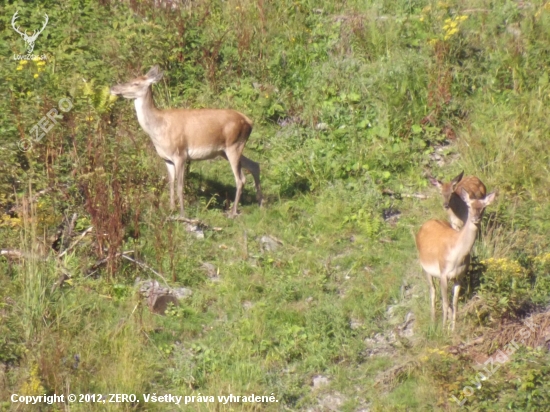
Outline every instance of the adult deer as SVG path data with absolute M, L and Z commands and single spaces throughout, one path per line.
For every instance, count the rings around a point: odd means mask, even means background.
M 447 210 L 452 228 L 458 230 L 464 225 L 468 217 L 468 210 L 467 206 L 460 196 L 461 189 L 465 189 L 468 193 L 471 199 L 483 199 L 486 195 L 486 188 L 482 181 L 474 176 L 468 176 L 463 178 L 464 171 L 463 171 L 449 182 L 445 183 L 433 178 L 429 178 L 430 182 L 439 189 L 444 199 L 443 207 Z
M 481 199 L 470 198 L 468 191 L 462 188 L 459 193 L 467 208 L 467 220 L 459 231 L 453 229 L 448 222 L 439 220 L 430 220 L 423 224 L 416 237 L 416 243 L 422 268 L 426 275 L 430 288 L 431 310 L 432 321 L 435 321 L 435 290 L 432 277 L 436 277 L 440 279 L 443 314 L 443 325 L 445 326 L 447 320 L 449 308 L 447 290 L 449 280 L 453 280 L 452 318 L 451 329 L 454 330 L 456 319 L 458 297 L 460 290 L 460 281 L 469 265 L 471 249 L 475 241 L 479 223 L 484 209 L 495 200 L 495 193 L 490 194 Z
M 145 76 L 138 77 L 126 83 L 116 85 L 111 88 L 111 94 L 134 100 L 138 121 L 143 130 L 150 136 L 157 152 L 165 161 L 167 167 L 170 187 L 170 208 L 175 209 L 174 194 L 174 183 L 177 178 L 177 192 L 180 204 L 180 215 L 184 216 L 184 206 L 183 191 L 185 176 L 185 165 L 187 160 L 202 160 L 211 159 L 221 156 L 229 161 L 235 178 L 236 186 L 235 200 L 229 217 L 237 216 L 237 208 L 245 181 L 243 168 L 251 173 L 255 182 L 257 202 L 262 206 L 262 194 L 260 184 L 260 168 L 259 164 L 245 157 L 242 152 L 252 130 L 252 121 L 243 114 L 234 110 L 214 109 L 172 109 L 160 110 L 156 107 L 153 99 L 152 84 L 159 82 L 163 75 L 158 66 L 153 66 Z

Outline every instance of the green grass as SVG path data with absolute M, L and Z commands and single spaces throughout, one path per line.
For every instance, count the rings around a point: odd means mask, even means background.
M 550 194 L 548 140 L 550 6 L 537 0 L 521 7 L 515 2 L 347 1 L 194 1 L 173 11 L 142 1 L 97 3 L 67 0 L 30 3 L 18 1 L 0 7 L 7 18 L 19 9 L 21 27 L 35 27 L 47 12 L 51 21 L 36 41 L 35 52 L 50 56 L 45 65 L 13 62 L 13 54 L 23 54 L 25 44 L 6 21 L 0 28 L 0 132 L 5 140 L 0 152 L 0 247 L 24 251 L 23 261 L 0 259 L 0 410 L 15 409 L 8 396 L 62 393 L 136 393 L 140 404 L 104 404 L 105 410 L 166 410 L 166 404 L 144 404 L 143 393 L 194 395 L 275 395 L 278 403 L 250 404 L 193 403 L 181 409 L 203 411 L 362 410 L 366 411 L 457 410 L 452 399 L 475 373 L 475 361 L 447 353 L 448 346 L 467 341 L 498 324 L 504 312 L 522 318 L 509 283 L 517 274 L 482 264 L 473 272 L 497 283 L 478 285 L 461 297 L 459 307 L 466 308 L 475 292 L 485 296 L 486 317 L 469 313 L 460 319 L 454 336 L 430 321 L 428 288 L 417 261 L 413 237 L 424 220 L 446 217 L 439 197 L 426 178 L 429 174 L 445 180 L 463 170 L 482 178 L 490 191 L 498 190 L 498 200 L 486 212 L 481 235 L 473 250 L 478 262 L 496 258 L 522 265 L 521 297 L 536 311 L 548 304 Z M 158 107 L 213 107 L 237 109 L 256 123 L 244 154 L 260 163 L 266 208 L 257 207 L 250 175 L 237 219 L 226 219 L 225 210 L 234 193 L 234 180 L 227 161 L 193 162 L 186 186 L 186 213 L 222 230 L 207 230 L 200 240 L 180 223 L 170 221 L 165 166 L 137 122 L 132 102 L 108 99 L 109 86 L 144 73 L 158 63 L 166 74 L 154 90 Z M 548 352 L 524 349 L 469 398 L 465 410 L 545 410 Z M 133 256 L 163 274 L 171 285 L 189 287 L 194 294 L 164 316 L 152 314 L 134 286 L 135 278 L 147 279 L 156 275 L 115 255 L 133 249 Z M 74 106 L 44 138 L 25 153 L 17 148 L 19 140 L 33 137 L 30 130 L 63 97 L 70 97 Z M 410 311 L 415 314 L 414 336 L 396 341 L 383 356 L 368 356 L 366 339 L 395 332 Z M 96 228 L 61 259 L 51 247 L 74 213 L 78 215 L 70 244 L 89 226 Z M 396 223 L 385 222 L 382 212 L 392 206 L 402 212 Z M 266 235 L 282 241 L 276 250 L 266 250 L 261 240 Z M 220 280 L 212 281 L 202 266 L 206 262 L 215 266 Z M 327 386 L 311 387 L 318 374 L 329 378 Z M 89 269 L 106 256 L 112 257 L 94 273 Z M 72 410 L 90 410 L 89 404 L 72 404 Z M 443 154 L 443 165 L 434 160 L 434 153 Z

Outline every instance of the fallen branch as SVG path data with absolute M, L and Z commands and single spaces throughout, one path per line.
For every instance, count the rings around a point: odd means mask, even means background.
M 483 13 L 488 13 L 491 11 L 487 9 L 481 9 L 477 8 L 479 9 L 466 9 L 461 12 L 465 14 L 468 13 L 480 12 Z
M 171 216 L 166 219 L 166 220 L 171 221 L 181 221 L 186 223 L 198 225 L 202 225 L 206 226 L 200 220 L 196 219 L 192 219 L 186 218 L 182 216 Z
M 104 264 L 111 259 L 121 257 L 130 261 L 136 264 L 142 268 L 148 270 L 152 272 L 163 280 L 166 286 L 169 287 L 168 283 L 164 276 L 146 264 L 142 262 L 132 258 L 127 255 L 135 252 L 132 250 L 128 250 L 130 251 L 125 251 L 117 253 L 113 256 L 109 256 L 97 262 L 89 269 L 90 273 L 85 277 L 89 277 L 96 273 L 99 267 Z
M 106 258 L 100 260 L 93 265 L 88 270 L 89 274 L 85 277 L 89 277 L 96 273 L 99 267 L 104 264 L 108 261 L 113 258 L 116 258 L 122 256 L 126 254 L 134 253 L 133 249 L 128 251 L 121 252 L 114 254 L 116 255 L 106 257 Z
M 5 256 L 9 259 L 22 259 L 26 257 L 25 253 L 18 250 L 12 249 L 1 249 L 0 252 L 0 256 Z
M 430 198 L 430 196 L 422 194 L 415 193 L 411 194 L 403 193 L 396 193 L 390 189 L 383 189 L 381 194 L 386 195 L 392 197 L 398 198 L 402 197 L 411 198 L 426 199 Z
M 222 231 L 223 229 L 219 227 L 210 227 L 206 224 L 198 219 L 190 219 L 185 217 L 179 216 L 171 216 L 166 219 L 166 221 L 175 221 L 187 223 L 189 225 L 195 225 L 197 229 L 198 228 L 203 230 L 207 229 L 215 231 Z M 189 227 L 188 225 L 188 229 L 190 229 L 190 231 L 194 231 Z
M 77 240 L 76 240 L 66 249 L 58 255 L 58 258 L 62 257 L 75 247 L 85 236 L 93 230 L 93 226 L 91 226 L 82 233 Z
M 421 194 L 414 193 L 412 194 L 401 194 L 402 197 L 413 198 L 423 199 L 427 199 L 431 197 L 430 196 Z
M 65 229 L 65 232 L 62 237 L 62 246 L 65 250 L 68 247 L 70 239 L 72 235 L 76 222 L 78 216 L 77 213 L 74 213 L 68 225 Z
M 121 253 L 122 258 L 126 259 L 138 265 L 139 266 L 152 272 L 163 280 L 166 286 L 169 287 L 167 280 L 160 273 L 156 271 L 146 264 L 135 259 L 133 259 L 123 253 L 122 255 Z
M 456 346 L 453 346 L 448 349 L 449 353 L 454 354 L 458 354 L 471 347 L 474 346 L 482 344 L 484 341 L 484 337 L 479 337 L 469 342 L 463 343 L 462 343 Z

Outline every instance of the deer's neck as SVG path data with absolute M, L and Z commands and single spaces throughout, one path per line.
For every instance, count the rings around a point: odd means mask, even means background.
M 473 245 L 475 241 L 478 227 L 472 221 L 469 217 L 462 228 L 458 233 L 457 241 L 453 250 L 453 255 L 458 258 L 461 258 L 469 254 Z M 468 214 L 471 215 L 471 213 Z
M 162 135 L 162 128 L 164 123 L 162 117 L 161 112 L 155 105 L 151 87 L 149 87 L 145 96 L 140 98 L 136 98 L 134 102 L 139 124 L 148 135 L 155 141 Z

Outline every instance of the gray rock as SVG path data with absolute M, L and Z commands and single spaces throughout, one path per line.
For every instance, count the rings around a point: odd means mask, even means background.
M 206 262 L 205 262 L 201 265 L 201 269 L 205 271 L 207 276 L 210 280 L 214 282 L 218 282 L 220 281 L 219 270 L 214 264 Z
M 139 292 L 143 297 L 147 299 L 147 303 L 151 311 L 155 313 L 164 315 L 169 304 L 171 303 L 177 306 L 180 300 L 184 299 L 192 295 L 192 290 L 184 287 L 172 288 L 161 286 L 158 281 L 149 279 L 143 281 L 138 278 L 135 283 L 135 286 L 139 288 Z
M 263 250 L 266 251 L 273 252 L 277 250 L 282 244 L 282 242 L 270 236 L 266 235 L 265 235 L 260 238 L 260 242 Z
M 317 389 L 324 386 L 328 385 L 330 382 L 330 381 L 327 377 L 320 375 L 315 375 L 317 376 L 313 377 L 312 384 L 314 389 Z
M 172 289 L 172 292 L 175 297 L 179 300 L 181 300 L 191 296 L 192 294 L 192 290 L 188 288 L 182 287 L 178 288 L 176 288 Z

